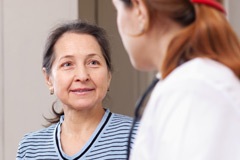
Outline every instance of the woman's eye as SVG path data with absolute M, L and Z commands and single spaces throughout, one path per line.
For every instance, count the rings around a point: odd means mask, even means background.
M 99 61 L 93 60 L 89 63 L 92 65 L 99 65 L 101 63 L 97 62 Z
M 68 62 L 64 63 L 63 62 L 62 67 L 67 67 L 72 66 L 72 63 Z

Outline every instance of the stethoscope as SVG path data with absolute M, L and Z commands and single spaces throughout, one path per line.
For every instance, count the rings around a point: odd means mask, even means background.
M 143 103 L 146 98 L 155 86 L 160 79 L 160 77 L 158 74 L 157 77 L 154 78 L 152 82 L 143 94 L 139 99 L 136 104 L 134 115 L 134 117 L 131 128 L 129 134 L 127 148 L 127 160 L 129 160 L 130 156 L 131 146 L 131 141 L 134 128 L 138 120 L 139 122 L 140 118 L 140 112 L 143 105 Z

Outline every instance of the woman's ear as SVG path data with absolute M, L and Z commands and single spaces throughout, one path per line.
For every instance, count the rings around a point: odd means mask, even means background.
M 109 71 L 108 78 L 108 89 L 110 86 L 112 77 L 112 73 L 110 72 Z
M 43 67 L 42 71 L 45 79 L 45 82 L 49 88 L 53 87 L 53 84 L 51 78 L 47 72 L 45 67 L 44 69 Z
M 53 95 L 54 93 L 54 89 L 52 79 L 49 75 L 46 70 L 46 68 L 44 68 L 42 69 L 45 80 L 46 83 L 49 89 L 50 95 Z

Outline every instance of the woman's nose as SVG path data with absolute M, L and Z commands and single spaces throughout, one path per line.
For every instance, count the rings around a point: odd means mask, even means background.
M 79 67 L 76 69 L 75 76 L 75 81 L 87 81 L 91 78 L 90 77 L 88 70 L 84 67 Z

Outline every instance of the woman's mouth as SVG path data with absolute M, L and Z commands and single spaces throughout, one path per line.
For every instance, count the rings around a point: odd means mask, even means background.
M 93 88 L 77 88 L 79 89 L 74 89 L 70 91 L 77 94 L 84 94 L 90 92 L 94 90 Z

